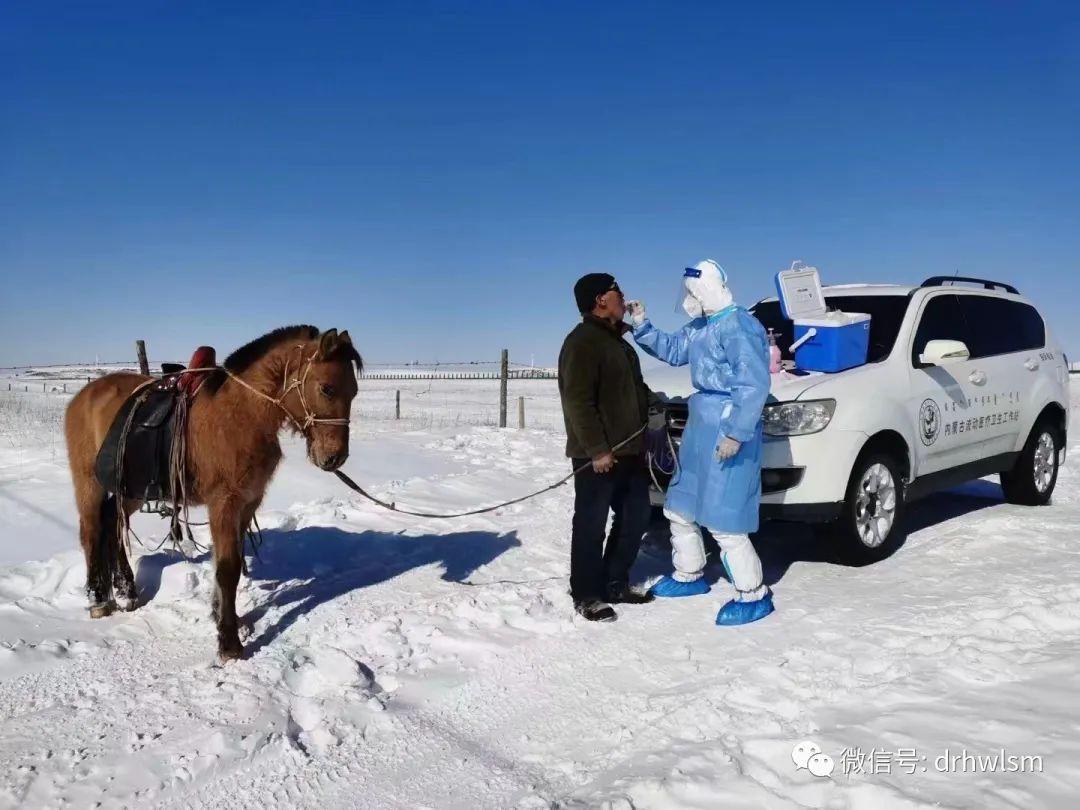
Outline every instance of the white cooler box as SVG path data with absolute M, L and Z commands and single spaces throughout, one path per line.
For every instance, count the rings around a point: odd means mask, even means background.
M 835 372 L 865 364 L 867 359 L 869 331 L 871 315 L 863 313 L 849 313 L 827 310 L 817 268 L 802 266 L 797 261 L 791 269 L 777 274 L 776 284 L 784 316 L 794 322 L 795 367 L 808 371 Z

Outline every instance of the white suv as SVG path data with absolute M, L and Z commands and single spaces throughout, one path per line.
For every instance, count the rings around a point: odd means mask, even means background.
M 764 409 L 761 518 L 823 523 L 841 543 L 842 556 L 854 562 L 883 558 L 903 541 L 899 525 L 906 502 L 929 492 L 991 474 L 998 473 L 1008 502 L 1038 506 L 1049 502 L 1065 453 L 1069 406 L 1068 360 L 1035 308 L 1011 286 L 981 279 L 933 277 L 916 288 L 886 285 L 859 285 L 824 287 L 825 300 L 831 309 L 871 314 L 868 363 L 839 373 L 785 371 L 772 377 L 771 395 Z M 750 309 L 766 327 L 774 329 L 786 359 L 792 338 L 792 322 L 784 318 L 778 300 L 772 297 Z M 670 399 L 663 404 L 670 432 L 677 438 L 686 419 L 686 401 Z

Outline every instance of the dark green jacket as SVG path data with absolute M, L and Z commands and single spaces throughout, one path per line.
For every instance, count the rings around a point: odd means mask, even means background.
M 633 346 L 622 337 L 630 329 L 624 324 L 613 325 L 587 314 L 581 323 L 566 337 L 560 353 L 558 382 L 567 435 L 567 456 L 571 458 L 593 458 L 610 451 L 619 443 L 637 431 L 648 419 L 649 405 L 654 396 L 643 382 L 638 355 Z M 634 456 L 643 454 L 644 438 L 643 434 L 616 451 L 617 456 Z

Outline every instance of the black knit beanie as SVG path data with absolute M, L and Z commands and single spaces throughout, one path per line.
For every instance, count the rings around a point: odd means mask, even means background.
M 574 287 L 574 296 L 579 311 L 584 314 L 591 312 L 595 308 L 597 298 L 612 290 L 619 290 L 618 286 L 614 277 L 606 273 L 591 273 L 579 278 Z

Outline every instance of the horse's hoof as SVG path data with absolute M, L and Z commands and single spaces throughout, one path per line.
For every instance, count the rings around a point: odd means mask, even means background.
M 138 606 L 138 602 L 137 597 L 119 601 L 119 609 L 125 612 L 130 612 L 135 610 Z
M 242 659 L 243 655 L 243 645 L 238 644 L 219 647 L 218 655 L 220 662 L 224 664 L 229 661 Z
M 107 602 L 91 605 L 89 609 L 90 617 L 93 619 L 103 618 L 111 615 L 116 608 L 116 603 L 111 600 Z

